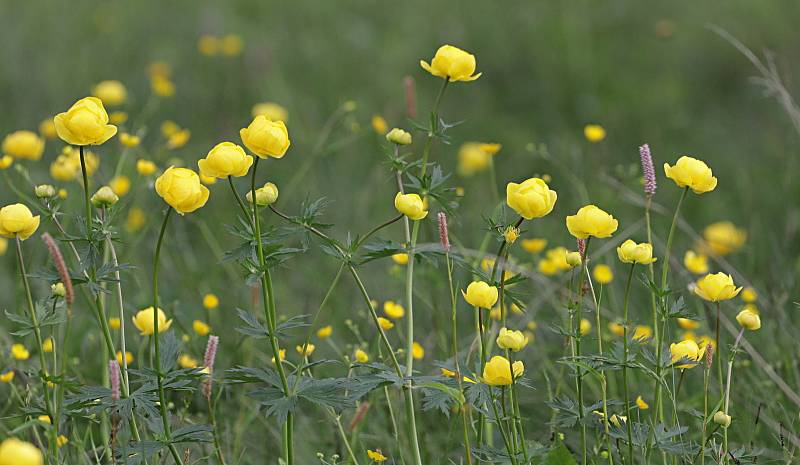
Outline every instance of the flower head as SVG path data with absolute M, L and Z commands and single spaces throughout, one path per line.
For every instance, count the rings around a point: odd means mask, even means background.
M 430 64 L 421 59 L 420 63 L 421 67 L 436 77 L 447 79 L 451 82 L 460 81 L 472 81 L 478 79 L 483 73 L 473 74 L 476 68 L 476 59 L 472 54 L 451 45 L 443 45 L 437 51 Z
M 195 333 L 200 336 L 205 336 L 209 334 L 211 330 L 210 325 L 200 320 L 194 320 L 192 326 Z
M 731 299 L 737 296 L 743 287 L 736 287 L 731 276 L 721 272 L 714 274 L 708 274 L 696 282 L 695 293 L 704 300 L 713 302 L 717 302 Z
M 708 258 L 705 254 L 701 254 L 691 250 L 687 250 L 684 256 L 684 265 L 688 271 L 694 274 L 705 274 L 709 272 Z
M 331 336 L 333 331 L 333 329 L 331 325 L 320 328 L 317 332 L 317 336 L 321 339 L 325 339 Z
M 28 349 L 22 344 L 17 343 L 12 345 L 11 350 L 11 355 L 15 360 L 19 360 L 23 361 L 28 359 L 30 356 Z
M 405 215 L 410 219 L 417 221 L 427 217 L 428 212 L 422 199 L 419 195 L 415 193 L 405 194 L 398 192 L 395 197 L 394 204 L 397 211 Z
M 648 144 L 645 144 L 639 147 L 640 156 L 640 160 L 642 168 L 644 181 L 644 192 L 647 197 L 652 197 L 655 193 L 657 185 L 656 177 L 653 163 L 650 149 Z
M 399 145 L 410 145 L 412 142 L 412 135 L 408 132 L 402 129 L 398 128 L 394 128 L 385 135 L 386 140 L 392 143 Z
M 38 229 L 40 222 L 40 216 L 34 216 L 28 207 L 22 204 L 18 203 L 0 208 L 0 236 L 11 239 L 18 238 L 23 241 L 27 239 Z
M 524 373 L 524 365 L 522 361 L 517 361 L 511 364 L 508 359 L 502 356 L 493 356 L 489 362 L 485 365 L 482 377 L 483 382 L 491 386 L 507 386 L 512 384 L 512 369 L 513 371 L 513 378 L 521 377 Z
M 587 124 L 584 128 L 584 135 L 587 140 L 592 143 L 596 143 L 601 141 L 605 139 L 606 135 L 606 130 L 601 125 L 597 124 Z
M 703 161 L 687 156 L 681 156 L 674 166 L 664 163 L 664 170 L 667 177 L 671 179 L 680 187 L 685 188 L 689 188 L 697 194 L 701 194 L 715 190 L 717 183 L 717 178 L 712 175 L 712 171 Z
M 505 327 L 500 329 L 499 335 L 496 340 L 497 345 L 502 349 L 508 349 L 517 352 L 523 349 L 529 342 L 528 338 L 520 331 L 509 330 Z
M 40 159 L 43 153 L 45 145 L 44 140 L 35 133 L 31 131 L 24 130 L 20 130 L 7 135 L 2 142 L 2 154 L 10 156 L 17 159 L 24 159 L 36 161 Z
M 593 279 L 599 283 L 604 285 L 609 283 L 613 281 L 613 272 L 610 266 L 601 263 L 596 265 L 595 265 L 592 271 L 592 275 Z
M 95 145 L 100 145 L 112 137 L 117 133 L 117 127 L 109 124 L 109 118 L 101 100 L 95 97 L 87 97 L 78 101 L 68 110 L 55 116 L 54 122 L 58 136 L 69 144 L 78 146 Z
M 273 102 L 262 102 L 254 105 L 251 111 L 252 117 L 254 118 L 260 115 L 264 116 L 271 121 L 288 121 L 288 111 L 282 106 Z
M 100 99 L 104 105 L 111 107 L 118 106 L 124 104 L 127 97 L 127 91 L 125 87 L 121 82 L 114 80 L 107 80 L 99 82 L 92 90 L 92 95 Z
M 383 462 L 387 460 L 387 457 L 383 455 L 379 449 L 374 451 L 372 450 L 367 450 L 367 454 L 369 459 L 374 462 L 379 463 Z
M 288 131 L 283 121 L 273 121 L 268 119 L 262 115 L 258 115 L 253 120 L 248 127 L 240 130 L 240 136 L 245 146 L 262 159 L 267 157 L 282 158 L 290 146 L 290 141 Z
M 11 437 L 9 437 L 0 443 L 0 464 L 5 465 L 42 465 L 44 462 L 42 453 L 37 447 L 30 443 Z
M 204 206 L 209 197 L 209 190 L 201 184 L 199 177 L 194 171 L 184 168 L 179 168 L 169 167 L 162 175 L 158 177 L 155 183 L 156 192 L 163 198 L 165 202 L 175 209 L 181 215 L 192 212 Z
M 471 305 L 479 308 L 490 309 L 494 306 L 498 299 L 498 288 L 489 285 L 485 282 L 481 281 L 474 281 L 468 285 L 466 292 L 461 291 L 466 301 Z
M 618 228 L 618 221 L 611 215 L 594 205 L 588 205 L 579 209 L 575 215 L 566 216 L 566 224 L 569 231 L 574 237 L 581 239 L 585 239 L 591 236 L 602 238 L 610 237 Z
M 219 178 L 225 178 L 229 176 L 240 177 L 246 175 L 250 167 L 253 163 L 253 157 L 246 154 L 242 147 L 231 142 L 221 142 L 209 151 L 206 157 L 198 161 L 199 170 L 203 175 Z
M 653 248 L 651 244 L 647 243 L 636 244 L 633 240 L 629 239 L 620 245 L 617 249 L 618 258 L 624 263 L 635 264 L 642 264 L 646 265 L 655 262 L 657 259 L 653 257 Z
M 693 362 L 697 362 L 701 359 L 703 352 L 695 341 L 689 339 L 680 342 L 671 344 L 670 347 L 671 360 L 673 364 L 679 361 L 688 359 Z M 685 364 L 677 365 L 677 368 L 683 369 L 692 368 L 697 364 L 695 363 Z
M 511 182 L 507 184 L 507 193 L 506 202 L 508 206 L 521 216 L 526 219 L 540 218 L 550 213 L 553 209 L 557 199 L 557 193 L 549 188 L 546 182 L 539 178 L 530 178 L 519 184 Z
M 747 233 L 745 230 L 738 228 L 730 221 L 722 221 L 708 225 L 703 231 L 703 242 L 701 245 L 705 246 L 709 253 L 720 256 L 728 255 L 738 250 L 745 244 L 747 237 Z
M 154 334 L 154 310 L 152 306 L 139 311 L 133 318 L 133 323 L 143 336 L 148 336 Z M 158 334 L 167 331 L 171 325 L 173 320 L 167 320 L 166 315 L 160 307 L 157 311 L 158 325 Z
M 761 324 L 760 316 L 756 307 L 752 304 L 748 304 L 742 309 L 736 317 L 737 322 L 745 329 L 752 331 L 760 330 Z
M 403 318 L 405 314 L 405 310 L 403 306 L 392 301 L 385 301 L 383 306 L 383 310 L 386 315 L 392 319 L 399 319 Z

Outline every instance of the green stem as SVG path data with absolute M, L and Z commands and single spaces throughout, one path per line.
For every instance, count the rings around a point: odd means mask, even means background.
M 635 264 L 636 263 L 632 263 L 627 278 L 624 298 L 623 311 L 623 363 L 622 367 L 623 387 L 623 401 L 625 405 L 626 415 L 627 420 L 626 424 L 628 448 L 629 464 L 633 465 L 633 453 L 632 430 L 632 418 L 630 410 L 630 400 L 628 388 L 627 366 L 629 350 L 628 332 L 629 322 L 628 316 L 629 302 L 629 298 Z

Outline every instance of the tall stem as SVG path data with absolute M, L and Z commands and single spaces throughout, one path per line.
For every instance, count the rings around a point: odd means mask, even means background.
M 628 318 L 629 298 L 635 263 L 633 263 L 630 268 L 626 283 L 623 308 L 623 357 L 624 359 L 622 367 L 623 387 L 623 401 L 625 405 L 626 417 L 627 442 L 629 459 L 629 464 L 633 465 L 633 454 L 632 431 L 632 419 L 630 411 L 630 400 L 628 388 L 627 366 L 629 350 L 628 333 L 629 322 Z

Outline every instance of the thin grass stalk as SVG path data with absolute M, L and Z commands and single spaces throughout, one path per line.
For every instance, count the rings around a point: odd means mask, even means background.
M 629 463 L 631 465 L 634 463 L 633 458 L 632 428 L 631 424 L 632 420 L 630 410 L 629 394 L 628 385 L 627 366 L 629 350 L 628 332 L 629 322 L 628 314 L 629 306 L 629 299 L 631 286 L 635 263 L 632 263 L 627 277 L 625 291 L 623 307 L 623 353 L 624 361 L 622 366 L 623 388 L 623 401 L 625 405 L 626 417 L 626 428 Z

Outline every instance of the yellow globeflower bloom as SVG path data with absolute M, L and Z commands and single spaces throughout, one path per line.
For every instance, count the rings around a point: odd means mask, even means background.
M 315 350 L 316 346 L 313 344 L 309 343 L 307 344 L 301 345 L 297 345 L 296 348 L 296 352 L 301 355 L 307 357 L 311 356 Z
M 167 142 L 167 147 L 170 149 L 177 149 L 182 147 L 187 144 L 191 137 L 191 131 L 184 128 L 173 134 L 168 137 Z
M 394 323 L 390 320 L 386 318 L 382 317 L 378 317 L 378 321 L 379 325 L 384 331 L 388 331 L 394 327 Z
M 209 190 L 200 183 L 199 176 L 194 171 L 184 168 L 178 168 L 170 167 L 156 180 L 155 185 L 156 192 L 173 208 L 181 215 L 192 212 L 202 207 L 207 201 L 209 197 Z
M 218 144 L 208 152 L 206 158 L 199 160 L 198 165 L 200 172 L 205 175 L 217 178 L 226 178 L 230 176 L 239 177 L 246 175 L 253 162 L 253 157 L 245 153 L 244 149 L 240 146 L 230 142 L 223 142 Z
M 538 271 L 544 275 L 548 276 L 552 276 L 558 273 L 560 270 L 556 262 L 550 259 L 546 258 L 545 259 L 541 259 L 538 263 L 537 267 Z
M 36 161 L 40 159 L 43 153 L 45 144 L 44 140 L 37 134 L 31 131 L 24 130 L 20 130 L 7 135 L 4 139 L 2 145 L 2 151 L 3 155 L 9 155 L 17 159 L 24 159 Z
M 674 343 L 670 345 L 671 361 L 675 363 L 683 359 L 687 359 L 696 362 L 700 360 L 703 355 L 703 353 L 696 342 L 692 340 L 685 340 L 678 343 Z M 683 364 L 676 367 L 678 368 L 683 369 L 692 368 L 696 365 L 694 364 Z
M 42 344 L 42 351 L 46 353 L 52 353 L 54 349 L 54 341 L 52 337 L 49 337 L 43 341 Z
M 447 79 L 451 82 L 460 81 L 472 81 L 478 79 L 483 73 L 473 74 L 476 68 L 476 60 L 474 56 L 465 51 L 450 45 L 443 45 L 437 51 L 430 64 L 422 60 L 420 62 L 421 67 L 436 77 Z
M 161 97 L 172 97 L 175 93 L 175 86 L 173 82 L 167 77 L 159 76 L 155 76 L 151 78 L 151 88 L 153 92 L 157 95 Z
M 695 293 L 704 300 L 713 302 L 717 302 L 731 299 L 737 296 L 743 287 L 736 287 L 731 276 L 721 272 L 714 274 L 708 274 L 696 282 Z
M 278 188 L 275 184 L 268 182 L 263 187 L 256 189 L 256 201 L 259 206 L 265 206 L 273 204 L 277 201 L 279 194 Z M 248 191 L 245 197 L 248 202 L 252 204 L 252 191 Z
M 220 43 L 219 38 L 210 34 L 206 34 L 201 36 L 198 40 L 197 47 L 199 52 L 204 55 L 209 56 L 213 56 L 219 54 Z
M 216 309 L 219 305 L 219 298 L 215 294 L 209 293 L 203 296 L 202 304 L 204 308 L 209 310 Z
M 403 318 L 405 314 L 405 310 L 403 306 L 392 301 L 386 301 L 383 306 L 383 310 L 386 315 L 392 319 L 398 319 Z
M 606 132 L 602 125 L 594 124 L 587 124 L 584 128 L 584 136 L 589 142 L 596 143 L 604 140 L 606 136 Z
M 425 352 L 425 351 L 424 347 L 417 342 L 415 341 L 412 345 L 412 357 L 417 360 L 424 358 Z
M 87 97 L 78 101 L 67 111 L 54 116 L 54 123 L 59 137 L 69 144 L 78 146 L 99 145 L 105 142 L 117 133 L 117 127 L 109 124 L 109 118 L 101 100 L 95 97 Z
M 12 369 L 10 371 L 0 374 L 0 382 L 9 383 L 14 380 L 15 373 Z
M 652 337 L 653 333 L 653 329 L 649 326 L 643 325 L 635 326 L 635 330 L 633 335 L 633 339 L 637 341 L 642 342 L 646 341 Z
M 607 265 L 603 264 L 599 264 L 593 267 L 592 274 L 593 279 L 599 283 L 604 285 L 612 282 L 614 277 L 612 269 Z
M 694 274 L 705 274 L 709 272 L 708 257 L 704 254 L 699 254 L 692 250 L 687 250 L 684 256 L 684 265 L 688 271 Z
M 635 402 L 636 402 L 637 407 L 641 410 L 645 410 L 649 409 L 649 405 L 645 402 L 641 395 L 637 397 Z
M 382 454 L 380 450 L 367 450 L 367 454 L 369 459 L 374 462 L 379 463 L 383 462 L 387 460 L 387 457 Z
M 167 120 L 161 123 L 160 129 L 161 133 L 164 138 L 168 139 L 175 134 L 181 131 L 181 127 L 175 122 L 170 120 Z
M 124 124 L 128 120 L 128 116 L 127 112 L 121 111 L 116 111 L 109 114 L 109 121 L 111 124 L 118 125 Z
M 581 336 L 585 336 L 589 334 L 591 332 L 592 326 L 591 322 L 587 319 L 586 318 L 582 318 L 579 325 L 579 329 Z
M 547 245 L 547 239 L 541 238 L 532 238 L 530 239 L 524 239 L 521 241 L 521 245 L 524 250 L 531 253 L 538 253 L 542 251 Z
M 152 306 L 139 311 L 133 318 L 133 323 L 143 336 L 148 336 L 154 334 L 154 310 Z M 158 324 L 158 334 L 167 331 L 171 325 L 173 320 L 167 320 L 166 314 L 159 308 L 157 312 Z
M 409 218 L 416 221 L 425 218 L 428 214 L 425 204 L 419 195 L 415 193 L 405 194 L 398 192 L 395 197 L 394 204 L 397 211 L 405 215 Z
M 408 254 L 406 253 L 396 253 L 391 256 L 392 260 L 397 264 L 400 265 L 404 265 L 408 264 L 409 258 Z
M 713 254 L 723 256 L 734 252 L 740 249 L 746 241 L 747 237 L 747 233 L 745 230 L 738 228 L 730 221 L 724 221 L 711 224 L 704 228 L 703 233 L 704 244 Z
M 262 115 L 258 115 L 253 120 L 248 127 L 240 130 L 240 136 L 245 146 L 262 159 L 267 157 L 282 158 L 290 146 L 290 141 L 288 131 L 283 121 L 271 121 Z
M 108 324 L 111 330 L 116 330 L 120 329 L 121 325 L 121 319 L 117 317 L 113 317 L 108 319 Z
M 371 119 L 371 125 L 373 129 L 376 133 L 380 135 L 384 135 L 388 130 L 388 124 L 384 118 L 380 115 L 374 115 Z
M 194 320 L 192 326 L 195 333 L 200 336 L 205 336 L 209 334 L 211 330 L 210 325 L 200 320 Z
M 326 339 L 332 335 L 333 330 L 332 326 L 326 326 L 319 329 L 316 334 L 318 338 L 322 339 Z
M 512 384 L 512 369 L 513 371 L 513 378 L 520 378 L 524 373 L 524 365 L 522 361 L 517 361 L 512 364 L 504 356 L 493 356 L 489 362 L 485 365 L 482 377 L 483 382 L 491 386 L 507 386 Z
M 468 142 L 461 145 L 458 152 L 458 172 L 460 176 L 469 177 L 476 173 L 484 171 L 489 168 L 491 161 L 491 154 L 486 151 L 480 143 L 472 142 Z
M 549 188 L 546 182 L 539 178 L 530 178 L 519 184 L 511 182 L 507 184 L 507 192 L 506 203 L 511 208 L 519 215 L 528 220 L 542 217 L 550 213 L 553 209 L 557 199 L 557 193 Z
M 0 443 L 0 465 L 42 465 L 44 461 L 42 452 L 33 444 L 10 437 Z
M 126 220 L 125 227 L 126 231 L 133 233 L 138 231 L 142 229 L 146 222 L 146 216 L 144 212 L 141 208 L 137 207 L 132 207 L 129 211 Z
M 283 362 L 285 359 L 286 353 L 286 349 L 279 349 L 279 351 L 278 353 L 280 361 Z M 271 359 L 271 361 L 274 365 L 275 363 L 275 359 L 274 355 Z
M 45 119 L 40 123 L 38 128 L 41 136 L 47 139 L 54 139 L 57 135 L 54 123 L 52 117 L 50 117 Z
M 683 329 L 688 330 L 694 330 L 700 327 L 700 323 L 697 321 L 685 318 L 677 318 L 677 322 L 679 326 Z
M 612 322 L 608 324 L 608 328 L 610 332 L 614 335 L 619 337 L 623 337 L 625 332 L 625 326 L 620 323 L 616 322 Z
M 254 105 L 251 111 L 253 119 L 261 114 L 271 121 L 288 121 L 288 111 L 282 106 L 273 102 L 264 102 L 262 103 L 258 103 Z
M 223 54 L 230 57 L 237 56 L 241 54 L 244 47 L 244 42 L 241 36 L 234 34 L 228 34 L 222 38 L 221 45 L 221 50 Z
M 474 281 L 468 285 L 466 292 L 462 291 L 462 293 L 466 301 L 471 305 L 478 308 L 491 309 L 497 301 L 499 296 L 497 287 L 491 286 L 485 282 L 481 281 Z
M 642 264 L 646 265 L 655 262 L 657 259 L 653 257 L 653 248 L 651 244 L 647 243 L 636 244 L 633 240 L 629 239 L 620 245 L 617 249 L 618 258 L 624 263 L 635 264 Z
M 22 344 L 17 343 L 12 345 L 11 350 L 11 355 L 14 359 L 22 361 L 29 359 L 30 354 L 26 347 Z
M 149 160 L 142 159 L 137 160 L 136 169 L 138 174 L 142 176 L 149 176 L 157 171 L 157 167 L 155 163 Z
M 573 236 L 579 239 L 585 239 L 591 236 L 602 238 L 610 237 L 618 228 L 618 221 L 611 215 L 594 205 L 588 205 L 579 209 L 575 215 L 567 216 L 566 220 L 566 224 L 569 231 Z
M 134 356 L 133 355 L 130 351 L 126 351 L 125 354 L 125 360 L 124 360 L 126 365 L 130 365 L 132 364 L 134 360 Z M 122 352 L 117 350 L 116 355 L 116 359 L 119 365 L 123 367 L 123 361 Z
M 65 436 L 63 435 L 59 435 L 56 439 L 56 444 L 59 449 L 68 443 L 69 443 L 69 439 Z
M 178 359 L 178 364 L 181 368 L 188 369 L 198 368 L 198 361 L 193 357 L 187 354 L 181 354 Z
M 23 241 L 29 238 L 38 228 L 40 224 L 40 216 L 34 216 L 28 207 L 22 204 L 18 203 L 0 208 L 0 237 L 11 239 L 18 238 Z
M 118 196 L 123 196 L 129 192 L 131 187 L 131 181 L 127 176 L 121 175 L 115 177 L 110 181 L 108 185 L 114 193 Z
M 737 322 L 745 329 L 752 331 L 760 329 L 761 325 L 760 315 L 755 307 L 751 305 L 747 305 L 744 309 L 740 311 L 736 318 Z
M 717 178 L 713 176 L 712 171 L 703 161 L 687 156 L 681 156 L 673 167 L 666 163 L 664 163 L 664 170 L 667 177 L 671 179 L 680 187 L 685 188 L 689 188 L 697 194 L 701 194 L 715 190 L 717 183 Z
M 6 169 L 10 167 L 13 163 L 14 162 L 14 158 L 9 155 L 2 155 L 4 156 L 0 156 L 0 169 Z
M 509 330 L 505 327 L 500 329 L 499 335 L 496 340 L 497 345 L 502 349 L 508 349 L 517 352 L 523 349 L 529 342 L 528 338 L 520 331 Z
M 119 137 L 120 143 L 124 146 L 129 148 L 133 148 L 139 146 L 141 141 L 140 137 L 126 132 L 122 132 Z
M 360 348 L 355 351 L 354 358 L 360 363 L 366 363 L 369 361 L 369 357 L 367 353 Z
M 125 87 L 121 82 L 114 80 L 107 80 L 99 83 L 92 89 L 92 95 L 100 99 L 104 105 L 112 107 L 121 105 L 125 103 L 127 96 L 127 91 Z

